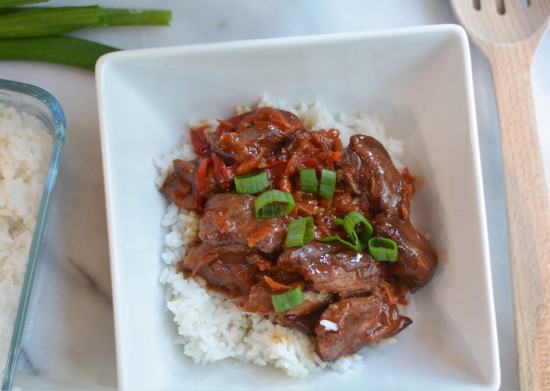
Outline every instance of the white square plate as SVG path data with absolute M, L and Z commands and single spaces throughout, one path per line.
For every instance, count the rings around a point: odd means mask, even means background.
M 98 64 L 97 75 L 115 312 L 119 384 L 122 389 L 256 390 L 413 389 L 497 389 L 500 381 L 495 321 L 468 42 L 461 27 L 448 25 L 385 31 L 263 40 L 119 52 L 103 57 Z M 200 367 L 183 355 L 181 346 L 173 343 L 177 330 L 163 304 L 163 287 L 158 281 L 163 264 L 159 258 L 164 234 L 160 224 L 166 202 L 155 187 L 154 158 L 178 147 L 183 130 L 190 120 L 230 117 L 236 105 L 255 103 L 263 93 L 290 103 L 320 101 L 332 112 L 377 111 L 385 122 L 390 136 L 406 141 L 403 160 L 418 181 L 412 208 L 412 219 L 419 231 L 430 234 L 430 240 L 441 261 L 432 282 L 413 296 L 415 301 L 407 313 L 415 323 L 398 336 L 398 344 L 363 350 L 364 368 L 344 374 L 328 372 L 301 379 L 288 378 L 281 370 L 248 365 L 232 360 Z

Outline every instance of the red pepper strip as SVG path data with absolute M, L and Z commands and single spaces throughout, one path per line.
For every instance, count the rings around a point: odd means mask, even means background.
M 382 286 L 390 303 L 395 305 L 396 304 L 399 302 L 399 297 L 393 294 L 393 293 L 387 283 L 382 283 Z
M 273 161 L 267 164 L 266 167 L 269 171 L 269 180 L 272 188 L 277 188 L 280 190 L 290 192 L 291 190 L 291 186 L 289 187 L 290 182 L 287 177 L 284 176 L 284 174 L 288 161 L 284 160 L 280 160 L 278 161 Z
M 271 289 L 283 292 L 292 289 L 292 287 L 287 285 L 282 284 L 275 281 L 267 275 L 263 275 L 264 279 Z
M 293 155 L 290 159 L 284 174 L 285 177 L 288 177 L 292 175 L 297 172 L 299 168 L 304 167 L 311 168 L 319 170 L 323 167 L 321 165 L 316 159 L 309 157 L 305 157 L 297 155 Z
M 233 131 L 237 131 L 237 127 L 244 117 L 245 117 L 251 114 L 251 112 L 247 112 L 235 116 L 227 120 L 218 120 L 216 121 L 220 124 L 216 130 L 216 134 L 220 135 L 225 132 Z
M 307 284 L 305 281 L 301 280 L 295 281 L 293 282 L 288 285 L 282 284 L 273 280 L 269 276 L 265 275 L 264 274 L 264 279 L 271 289 L 278 291 L 287 291 L 299 285 L 304 290 Z
M 234 176 L 231 169 L 229 170 L 224 161 L 220 158 L 218 154 L 212 152 L 212 159 L 214 166 L 214 176 L 219 186 L 224 190 L 228 188 L 231 184 L 233 180 Z
M 283 177 L 279 182 L 278 184 L 279 190 L 286 192 L 291 192 L 292 190 L 292 184 L 288 177 Z
M 322 168 L 319 162 L 313 158 L 309 157 L 307 158 L 303 158 L 303 161 L 302 159 L 301 164 L 308 168 L 320 169 Z
M 235 130 L 235 126 L 234 125 L 227 121 L 222 120 L 218 120 L 216 121 L 220 124 L 219 125 L 216 130 L 216 134 L 219 135 L 224 134 L 222 133 L 233 131 Z
M 261 129 L 269 125 L 274 126 L 278 129 L 286 132 L 294 129 L 293 127 L 282 113 L 276 109 L 268 107 L 264 107 L 247 113 L 247 118 L 242 121 L 238 124 L 237 131 L 242 130 L 252 125 Z
M 258 115 L 256 120 L 263 120 L 275 124 L 276 127 L 284 131 L 289 131 L 293 129 L 293 128 L 287 119 L 282 112 L 276 109 L 272 108 L 267 108 L 267 107 L 262 110 L 260 115 Z
M 225 183 L 227 183 L 227 187 L 229 187 L 233 181 L 235 177 L 235 172 L 236 166 L 235 165 L 231 166 L 223 167 L 222 172 L 225 179 Z
M 285 167 L 288 163 L 288 161 L 284 160 L 277 160 L 279 161 L 274 161 L 267 164 L 267 169 L 277 169 Z
M 290 180 L 290 176 L 294 174 L 298 169 L 300 165 L 305 159 L 298 155 L 292 155 L 287 165 L 285 170 L 279 178 L 277 184 L 280 190 L 288 192 L 292 191 L 292 185 Z M 308 159 L 314 160 L 310 158 L 304 158 Z
M 283 130 L 286 131 L 292 130 L 293 128 L 287 119 L 279 110 L 273 109 L 269 111 L 269 114 L 271 118 L 269 118 L 270 122 L 272 122 L 276 123 L 278 128 Z
M 301 157 L 297 155 L 292 155 L 288 163 L 288 164 L 284 173 L 284 177 L 286 178 L 295 173 L 300 163 L 301 159 Z
M 261 162 L 267 151 L 266 150 L 262 148 L 257 155 L 254 156 L 247 160 L 246 161 L 235 168 L 235 174 L 240 175 L 245 174 L 249 172 L 258 166 Z
M 302 280 L 298 280 L 298 281 L 293 282 L 290 284 L 291 288 L 293 288 L 299 285 L 302 289 L 303 290 L 305 289 L 307 285 L 306 281 Z
M 206 197 L 204 193 L 205 186 L 207 174 L 208 165 L 213 161 L 209 158 L 202 158 L 199 164 L 197 172 L 196 181 L 196 185 L 195 189 L 196 193 L 196 200 L 198 204 L 202 206 Z
M 199 156 L 205 156 L 209 154 L 210 150 L 210 145 L 205 134 L 205 130 L 211 128 L 207 125 L 197 127 L 193 127 L 190 133 L 191 143 L 193 147 L 195 153 Z
M 226 167 L 224 161 L 220 158 L 218 154 L 214 153 L 212 153 L 212 158 L 214 166 L 214 175 L 217 181 L 221 183 L 222 182 L 223 182 L 225 178 L 224 178 L 222 170 Z

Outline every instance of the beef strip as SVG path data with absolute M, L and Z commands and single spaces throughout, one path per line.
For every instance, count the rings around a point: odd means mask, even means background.
M 352 136 L 348 146 L 344 150 L 336 129 L 307 132 L 296 116 L 288 112 L 269 108 L 262 108 L 222 121 L 214 133 L 206 134 L 204 127 L 195 128 L 191 135 L 195 152 L 200 156 L 193 163 L 175 159 L 173 169 L 167 176 L 160 191 L 182 209 L 192 209 L 201 213 L 199 228 L 199 243 L 191 247 L 187 256 L 178 265 L 186 274 L 202 276 L 210 287 L 223 291 L 230 297 L 240 297 L 243 311 L 267 316 L 284 326 L 298 328 L 317 337 L 316 351 L 324 361 L 334 361 L 382 338 L 393 336 L 413 322 L 399 313 L 395 303 L 405 303 L 406 290 L 414 292 L 431 279 L 438 260 L 427 242 L 409 222 L 409 198 L 413 193 L 413 179 L 406 170 L 401 175 L 393 164 L 387 151 L 376 139 L 363 135 Z M 334 223 L 334 217 L 342 217 L 351 211 L 358 211 L 374 222 L 376 235 L 393 239 L 399 245 L 399 260 L 395 263 L 375 262 L 369 254 L 351 250 L 338 242 L 326 243 L 315 241 L 298 248 L 284 249 L 283 245 L 288 221 L 296 217 L 313 215 L 316 226 L 316 238 L 343 234 L 342 227 Z M 255 217 L 254 196 L 234 194 L 233 177 L 260 169 L 268 170 L 271 187 L 292 192 L 297 206 L 290 216 L 262 220 Z M 329 200 L 300 190 L 299 171 L 304 168 L 337 170 L 337 185 L 333 199 Z M 304 300 L 302 304 L 282 313 L 275 313 L 271 298 L 297 284 L 303 287 Z
M 356 252 L 338 243 L 331 243 L 311 242 L 301 247 L 285 250 L 277 260 L 277 266 L 292 271 L 298 272 L 307 280 L 312 282 L 313 289 L 319 292 L 328 292 L 337 293 L 343 296 L 368 292 L 378 285 L 380 278 L 381 268 L 378 262 L 374 261 L 368 254 Z
M 435 253 L 431 248 L 429 243 L 414 227 L 408 220 L 403 220 L 397 216 L 391 214 L 387 215 L 379 215 L 376 220 L 375 225 L 375 231 L 377 236 L 385 237 L 394 240 L 398 245 L 398 262 L 388 265 L 388 270 L 393 274 L 398 276 L 409 289 L 413 293 L 428 283 L 433 276 L 437 263 L 437 257 Z
M 366 345 L 386 337 L 395 335 L 412 323 L 411 319 L 400 315 L 396 306 L 392 304 L 382 295 L 374 295 L 366 297 L 355 297 L 341 300 L 330 305 L 321 315 L 320 322 L 324 320 L 332 322 L 337 326 L 337 330 L 330 330 L 320 323 L 314 328 L 317 335 L 317 352 L 323 361 L 334 361 L 343 356 L 357 351 Z
M 242 174 L 257 166 L 263 157 L 267 157 L 279 146 L 289 139 L 298 131 L 303 130 L 303 127 L 297 116 L 289 112 L 266 107 L 253 111 L 242 117 L 236 126 L 235 131 L 226 131 L 213 134 L 211 141 L 212 150 L 222 156 L 227 164 L 243 165 L 235 170 L 237 174 Z
M 184 161 L 176 158 L 173 162 L 173 168 L 167 175 L 160 189 L 161 192 L 181 209 L 193 210 L 201 212 L 204 201 L 204 197 L 219 190 L 219 187 L 214 177 L 212 167 L 203 159 L 198 160 L 206 164 L 206 169 L 204 177 L 201 181 L 200 190 L 197 189 L 197 174 L 199 170 L 199 163 L 196 161 Z M 196 191 L 200 192 L 199 196 Z
M 230 193 L 219 193 L 212 196 L 207 200 L 204 212 L 199 225 L 199 237 L 203 242 L 215 245 L 232 244 L 239 243 L 258 249 L 266 253 L 270 253 L 282 247 L 282 244 L 286 234 L 286 225 L 283 220 L 277 218 L 261 219 L 256 218 L 254 206 L 255 196 Z
M 332 169 L 336 154 L 340 156 L 343 149 L 342 143 L 339 137 L 339 132 L 332 128 L 331 130 L 305 131 L 296 132 L 295 136 L 286 144 L 281 147 L 276 153 L 276 159 L 288 162 L 289 165 L 285 173 L 290 174 L 297 172 L 301 168 L 318 168 L 322 167 Z
M 272 302 L 272 295 L 281 294 L 282 292 L 271 288 L 265 281 L 261 281 L 251 288 L 250 292 L 243 305 L 242 309 L 247 312 L 253 312 L 262 315 L 276 315 Z M 285 315 L 299 315 L 312 313 L 318 311 L 326 306 L 335 299 L 335 295 L 328 293 L 319 293 L 309 290 L 303 290 L 304 302 L 300 305 L 281 313 Z
M 307 334 L 315 337 L 315 326 L 318 324 L 321 314 L 325 309 L 325 306 L 321 310 L 314 312 L 306 314 L 292 315 L 277 315 L 275 318 L 276 322 L 285 327 L 292 327 L 301 330 Z
M 409 205 L 407 189 L 403 185 L 401 175 L 395 167 L 388 153 L 382 144 L 375 139 L 365 135 L 355 135 L 350 138 L 350 144 L 346 147 L 339 163 L 339 176 L 354 194 L 362 195 L 362 208 L 367 212 L 375 215 L 390 209 L 397 209 L 402 216 L 408 216 L 409 210 Z
M 220 246 L 200 243 L 191 247 L 187 255 L 179 264 L 180 268 L 189 273 L 203 277 L 211 287 L 218 288 L 225 291 L 231 297 L 242 296 L 249 294 L 250 290 L 256 283 L 255 276 L 258 270 L 256 263 L 249 262 L 248 258 L 252 256 L 256 257 L 261 256 L 244 245 L 237 244 Z
M 197 167 L 196 163 L 189 161 L 185 161 L 177 159 L 173 161 L 173 168 L 167 175 L 160 189 L 161 193 L 175 203 L 179 208 L 184 209 L 196 210 L 199 208 L 194 191 L 193 185 Z

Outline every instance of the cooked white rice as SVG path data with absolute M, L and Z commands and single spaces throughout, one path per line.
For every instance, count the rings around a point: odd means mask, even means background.
M 183 345 L 183 352 L 197 363 L 204 364 L 232 357 L 244 362 L 250 362 L 260 365 L 272 365 L 281 369 L 290 376 L 301 377 L 325 368 L 338 371 L 361 367 L 363 358 L 357 354 L 344 357 L 333 363 L 323 362 L 315 352 L 313 340 L 301 331 L 281 326 L 260 315 L 243 313 L 237 305 L 223 295 L 206 289 L 204 281 L 185 277 L 176 271 L 177 262 L 186 254 L 187 247 L 197 239 L 199 218 L 194 212 L 181 211 L 172 203 L 167 209 L 162 221 L 166 234 L 161 257 L 166 265 L 159 280 L 166 286 L 166 304 L 178 328 L 178 336 L 175 342 Z M 282 102 L 270 100 L 264 97 L 257 106 L 274 106 L 297 114 L 307 129 L 340 129 L 342 142 L 346 143 L 351 135 L 361 133 L 373 136 L 384 144 L 398 169 L 403 167 L 400 160 L 403 142 L 387 137 L 383 123 L 376 114 L 360 113 L 356 115 L 341 114 L 336 118 L 318 102 L 311 104 L 301 104 L 297 108 L 289 107 Z M 187 137 L 181 148 L 156 160 L 160 175 L 156 182 L 159 186 L 171 167 L 173 159 L 191 160 L 196 157 Z M 237 113 L 248 111 L 250 107 L 237 107 Z M 337 325 L 333 324 L 324 324 L 328 329 Z
M 49 159 L 52 148 L 53 141 L 44 124 L 37 118 L 4 106 L 0 104 L 0 370 L 2 375 L 6 365 L 7 354 L 10 346 L 14 322 L 22 287 L 31 243 Z

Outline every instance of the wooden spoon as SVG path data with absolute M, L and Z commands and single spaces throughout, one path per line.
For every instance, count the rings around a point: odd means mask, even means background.
M 451 0 L 455 14 L 473 40 L 485 54 L 491 65 L 500 125 L 504 167 L 510 258 L 518 355 L 519 386 L 523 390 L 550 390 L 550 210 L 534 110 L 530 78 L 532 58 L 548 24 L 550 12 L 550 0 L 522 0 L 495 1 L 465 0 Z

